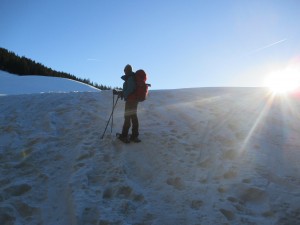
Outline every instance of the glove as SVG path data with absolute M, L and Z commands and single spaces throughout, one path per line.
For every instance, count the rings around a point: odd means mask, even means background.
M 113 95 L 118 95 L 119 93 L 119 91 L 115 89 L 113 89 Z

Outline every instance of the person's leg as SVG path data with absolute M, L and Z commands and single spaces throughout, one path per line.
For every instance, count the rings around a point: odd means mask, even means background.
M 124 121 L 124 122 L 122 130 L 122 136 L 127 138 L 129 129 L 130 129 L 131 124 L 130 120 L 131 120 L 130 108 L 130 104 L 127 100 L 125 103 Z
M 138 102 L 133 102 L 132 105 L 132 109 L 131 107 L 132 112 L 131 116 L 132 126 L 132 137 L 134 138 L 139 136 L 139 123 L 137 115 L 137 110 Z

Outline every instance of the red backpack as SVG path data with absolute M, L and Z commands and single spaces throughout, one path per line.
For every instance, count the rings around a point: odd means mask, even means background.
M 136 87 L 135 94 L 136 99 L 140 102 L 144 101 L 147 98 L 148 94 L 148 86 L 151 86 L 148 84 L 146 84 L 147 76 L 144 70 L 140 69 L 135 72 Z

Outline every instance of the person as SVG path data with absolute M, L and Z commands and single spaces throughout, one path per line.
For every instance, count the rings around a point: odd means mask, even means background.
M 119 135 L 119 139 L 125 143 L 130 143 L 128 142 L 132 141 L 137 143 L 142 141 L 138 138 L 139 134 L 139 123 L 138 119 L 137 114 L 138 101 L 135 95 L 136 84 L 135 79 L 135 74 L 132 70 L 132 66 L 128 64 L 128 65 L 125 66 L 124 71 L 125 75 L 122 76 L 121 79 L 124 80 L 123 86 L 123 90 L 121 93 L 123 99 L 124 97 L 125 103 L 124 122 L 121 135 Z M 131 126 L 132 124 L 132 133 L 128 139 L 128 133 Z

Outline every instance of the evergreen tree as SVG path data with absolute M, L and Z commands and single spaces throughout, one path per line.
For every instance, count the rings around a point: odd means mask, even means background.
M 56 71 L 32 60 L 23 56 L 21 57 L 20 57 L 13 52 L 6 50 L 8 49 L 0 48 L 0 70 L 6 71 L 10 73 L 16 74 L 21 76 L 32 75 L 36 75 L 56 77 L 65 78 L 81 82 L 95 87 L 101 90 L 109 90 L 112 88 L 111 87 L 100 85 L 91 81 L 88 79 L 77 78 L 76 76 L 67 73 L 61 72 Z

